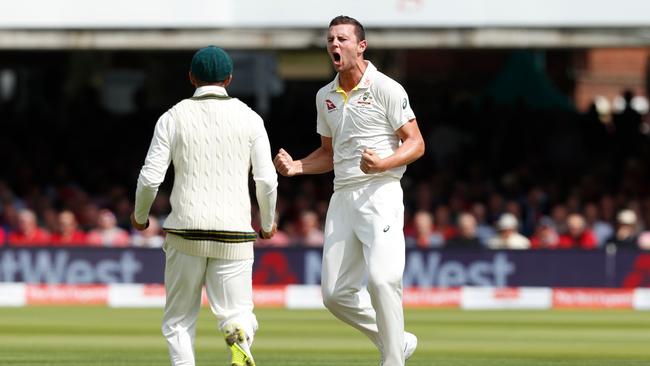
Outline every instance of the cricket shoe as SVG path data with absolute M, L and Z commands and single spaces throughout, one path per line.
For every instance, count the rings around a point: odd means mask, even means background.
M 418 340 L 416 336 L 414 334 L 407 332 L 405 332 L 404 337 L 404 352 L 405 360 L 407 360 L 412 356 L 415 351 L 417 347 Z
M 234 324 L 229 324 L 224 327 L 225 340 L 229 349 L 231 350 L 232 359 L 231 360 L 231 366 L 255 366 L 255 364 L 250 348 L 246 334 L 240 325 Z

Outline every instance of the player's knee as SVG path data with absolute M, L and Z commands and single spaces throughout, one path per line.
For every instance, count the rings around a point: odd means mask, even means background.
M 323 303 L 328 310 L 334 303 L 334 300 L 333 291 L 330 290 L 323 287 L 321 291 Z
M 324 304 L 326 308 L 330 309 L 335 308 L 341 303 L 342 299 L 340 295 L 340 291 L 337 291 L 334 289 L 322 287 L 322 294 L 323 304 Z
M 368 288 L 369 292 L 374 293 L 392 292 L 393 291 L 401 286 L 401 276 L 387 276 L 384 274 L 382 275 L 369 276 L 368 284 Z

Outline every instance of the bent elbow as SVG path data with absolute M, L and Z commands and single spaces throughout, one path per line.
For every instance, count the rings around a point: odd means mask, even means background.
M 265 195 L 270 194 L 276 190 L 278 186 L 277 176 L 274 172 L 273 176 L 269 176 L 262 179 L 255 179 L 255 182 L 257 191 Z
M 426 149 L 425 150 L 425 145 L 423 140 L 421 139 L 418 144 L 418 146 L 416 152 L 416 157 L 417 159 L 421 158 L 424 154 Z

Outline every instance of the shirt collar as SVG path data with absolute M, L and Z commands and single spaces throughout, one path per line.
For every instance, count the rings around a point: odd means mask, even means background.
M 202 95 L 211 94 L 216 94 L 222 96 L 228 96 L 228 95 L 225 88 L 221 86 L 211 85 L 206 85 L 208 86 L 203 86 L 196 88 L 195 93 L 194 91 L 193 97 L 202 96 Z
M 374 78 L 375 73 L 377 70 L 375 66 L 369 61 L 367 61 L 367 66 L 362 77 L 360 81 L 352 90 L 362 89 L 366 89 L 370 87 Z M 340 89 L 339 80 L 339 75 L 338 72 L 332 84 L 331 90 L 334 91 Z

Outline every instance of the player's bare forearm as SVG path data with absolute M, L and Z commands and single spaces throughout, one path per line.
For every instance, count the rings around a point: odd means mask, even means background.
M 308 174 L 319 174 L 328 172 L 333 170 L 333 152 L 331 142 L 331 138 L 325 137 L 321 137 L 321 146 L 315 150 L 305 158 L 298 160 L 293 160 L 291 156 L 282 148 L 274 159 L 274 164 L 277 170 L 281 175 L 291 177 L 289 176 Z
M 374 150 L 369 149 L 363 150 L 360 166 L 361 170 L 367 174 L 379 173 L 384 171 L 409 164 L 421 157 L 424 154 L 425 148 L 424 142 L 415 119 L 410 121 L 399 129 L 396 132 L 402 143 L 393 154 L 383 159 L 378 156 Z
M 314 151 L 306 157 L 296 162 L 300 166 L 298 174 L 320 174 L 329 172 L 333 170 L 333 157 L 331 151 L 328 151 L 322 147 L 320 147 Z

